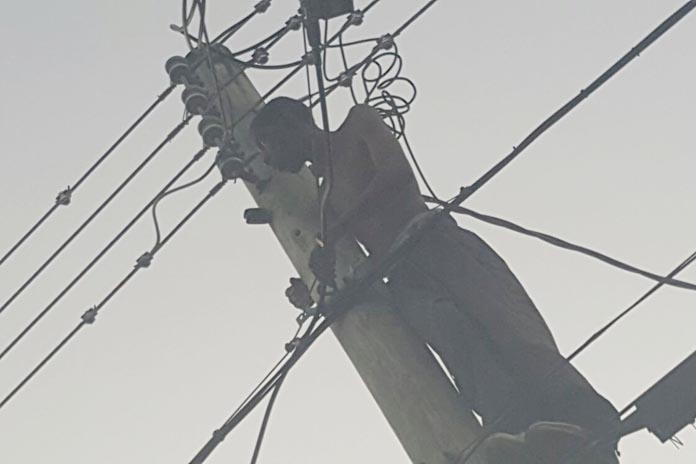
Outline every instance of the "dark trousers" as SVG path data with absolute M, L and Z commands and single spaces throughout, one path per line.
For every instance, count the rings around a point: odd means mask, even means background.
M 548 327 L 524 289 L 502 258 L 478 236 L 457 226 L 453 219 L 443 215 L 427 230 L 414 247 L 408 250 L 391 273 L 389 286 L 401 315 L 440 356 L 452 375 L 464 401 L 484 419 L 484 425 L 492 425 L 495 431 L 518 433 L 524 431 L 533 423 L 543 421 L 563 422 L 581 426 L 589 432 L 599 435 L 616 427 L 619 420 L 618 412 L 560 353 Z

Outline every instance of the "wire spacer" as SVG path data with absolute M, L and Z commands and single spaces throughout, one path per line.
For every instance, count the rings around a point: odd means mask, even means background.
M 363 24 L 364 18 L 364 14 L 361 10 L 357 10 L 351 13 L 350 13 L 347 19 L 347 23 L 346 24 L 350 26 L 359 26 Z
M 66 189 L 58 193 L 56 197 L 55 202 L 56 205 L 65 206 L 69 205 L 71 202 L 72 190 L 70 186 L 69 185 Z
M 135 268 L 148 268 L 151 264 L 153 260 L 154 256 L 152 252 L 148 251 L 144 253 L 136 260 L 136 263 Z
M 271 0 L 262 0 L 257 3 L 254 7 L 255 12 L 260 13 L 264 13 L 268 10 L 271 5 Z
M 376 46 L 375 45 L 375 50 L 388 50 L 394 47 L 395 43 L 394 37 L 389 33 L 380 37 Z
M 81 316 L 83 323 L 91 325 L 95 322 L 97 314 L 98 314 L 98 310 L 97 306 L 94 306 L 90 308 Z
M 252 62 L 258 64 L 262 64 L 260 65 L 266 64 L 269 60 L 269 53 L 267 49 L 263 47 L 259 47 L 254 50 L 252 57 Z
M 303 21 L 303 17 L 299 15 L 295 15 L 288 19 L 285 24 L 287 30 L 292 30 L 296 31 L 300 29 L 302 26 Z

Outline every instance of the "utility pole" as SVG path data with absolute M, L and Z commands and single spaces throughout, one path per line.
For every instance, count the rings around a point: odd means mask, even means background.
M 400 318 L 389 302 L 386 288 L 380 282 L 332 326 L 332 330 L 414 464 L 453 464 L 457 455 L 478 436 L 480 428 L 475 418 L 459 398 L 456 391 L 424 343 Z M 315 245 L 315 238 L 320 228 L 317 192 L 316 182 L 308 169 L 303 169 L 297 176 L 274 172 L 257 157 L 248 166 L 255 176 L 263 180 L 263 188 L 244 182 L 259 207 L 270 213 L 270 226 L 301 278 L 309 285 L 314 277 L 308 266 L 309 255 Z M 212 53 L 217 79 L 207 64 L 199 65 L 195 72 L 210 96 L 221 86 L 220 99 L 211 96 L 211 103 L 221 104 L 222 119 L 234 125 L 232 134 L 247 159 L 259 150 L 251 139 L 249 128 L 255 113 L 263 107 L 258 92 L 245 74 L 240 64 L 223 51 L 213 48 Z M 351 274 L 365 258 L 356 242 L 345 240 L 336 247 L 338 283 Z M 471 464 L 484 464 L 472 459 Z

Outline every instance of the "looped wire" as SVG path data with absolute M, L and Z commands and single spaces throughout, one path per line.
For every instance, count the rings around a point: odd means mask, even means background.
M 361 76 L 366 97 L 364 103 L 376 108 L 397 138 L 401 138 L 405 130 L 405 114 L 409 112 L 412 104 L 417 96 L 417 88 L 414 82 L 410 79 L 401 75 L 403 67 L 403 59 L 399 53 L 398 48 L 395 44 L 393 50 L 379 53 L 364 65 L 361 71 Z

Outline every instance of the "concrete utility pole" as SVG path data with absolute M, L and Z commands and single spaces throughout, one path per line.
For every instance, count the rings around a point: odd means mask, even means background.
M 480 428 L 476 420 L 459 399 L 457 393 L 425 345 L 401 319 L 389 303 L 386 290 L 380 283 L 333 325 L 332 330 L 374 398 L 414 464 L 453 464 L 457 455 L 478 435 Z M 289 175 L 275 172 L 258 158 L 250 164 L 251 171 L 262 179 L 271 179 L 260 193 L 254 184 L 245 184 L 260 207 L 272 213 L 271 226 L 280 243 L 305 283 L 310 284 L 314 277 L 308 266 L 309 255 L 315 244 L 314 238 L 319 230 L 319 215 L 316 182 L 306 168 L 298 175 Z M 243 118 L 234 128 L 233 135 L 247 156 L 259 151 L 250 137 L 249 126 L 255 114 L 264 105 L 259 102 L 260 96 L 237 62 L 221 53 L 213 52 L 218 85 L 223 85 L 237 75 L 233 82 L 222 89 L 221 96 L 224 119 L 231 124 Z M 356 242 L 344 241 L 336 249 L 338 263 L 337 274 L 339 283 L 365 259 Z M 211 95 L 215 95 L 216 83 L 209 66 L 203 63 L 195 72 Z M 472 459 L 471 464 L 484 464 Z

